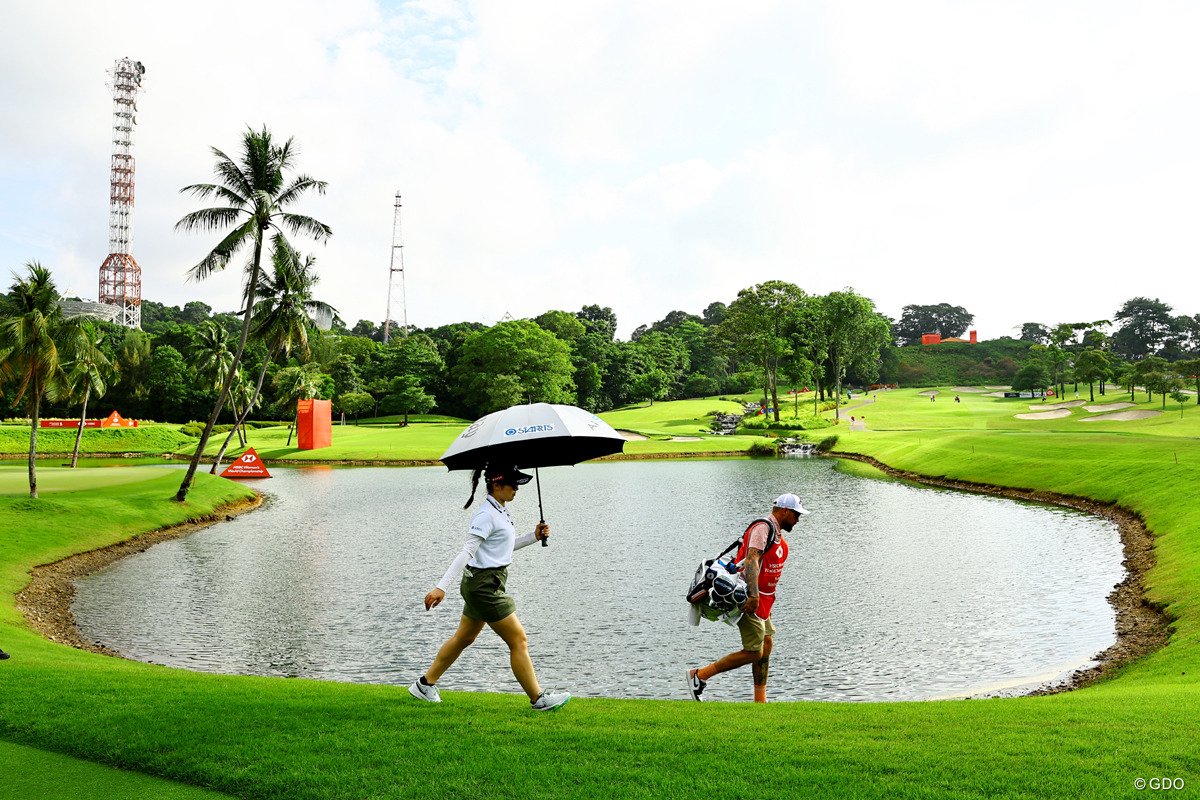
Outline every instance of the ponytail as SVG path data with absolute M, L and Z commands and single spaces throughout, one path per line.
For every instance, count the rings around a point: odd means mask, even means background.
M 463 509 L 469 509 L 473 502 L 480 476 L 483 472 L 483 468 L 477 468 L 472 472 L 471 487 L 471 494 Z

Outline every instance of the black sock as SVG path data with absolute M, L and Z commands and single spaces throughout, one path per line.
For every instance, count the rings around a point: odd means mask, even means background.
M 425 686 L 432 686 L 432 684 L 428 683 L 428 682 L 423 674 L 419 679 L 419 683 Z

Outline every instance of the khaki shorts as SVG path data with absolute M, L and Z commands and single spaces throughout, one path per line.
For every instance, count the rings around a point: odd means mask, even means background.
M 765 637 L 774 635 L 776 631 L 770 619 L 763 620 L 752 614 L 742 614 L 737 623 L 741 635 L 743 651 L 762 651 Z
M 515 600 L 506 594 L 507 567 L 493 568 L 478 568 L 466 567 L 460 585 L 460 592 L 464 600 L 463 615 L 469 618 L 487 623 L 497 622 L 514 613 L 516 606 Z

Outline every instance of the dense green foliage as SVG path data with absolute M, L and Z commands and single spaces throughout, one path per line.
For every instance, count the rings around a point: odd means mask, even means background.
M 902 310 L 901 318 L 892 327 L 893 335 L 898 345 L 919 345 L 924 334 L 939 334 L 944 338 L 961 337 L 971 324 L 975 317 L 964 308 L 944 303 L 933 305 L 906 305 Z
M 1020 367 L 1030 356 L 1030 343 L 1006 338 L 972 344 L 948 342 L 936 345 L 923 346 L 919 345 L 897 348 L 898 360 L 893 374 L 881 376 L 881 382 L 896 382 L 903 386 L 936 386 L 1006 384 L 1010 382 Z

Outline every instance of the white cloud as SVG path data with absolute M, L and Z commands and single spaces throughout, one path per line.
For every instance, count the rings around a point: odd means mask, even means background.
M 395 191 L 403 193 L 409 319 L 424 326 L 600 303 L 616 309 L 623 334 L 676 308 L 695 313 L 757 281 L 786 278 L 815 293 L 852 285 L 894 316 L 908 303 L 951 302 L 975 312 L 982 336 L 1002 335 L 1021 322 L 1104 317 L 1133 295 L 1160 296 L 1184 312 L 1200 311 L 1196 289 L 1177 276 L 1195 264 L 1200 118 L 1198 7 L 1176 3 L 754 3 L 735 8 L 713 2 L 472 3 L 437 0 L 406 2 L 217 2 L 196 13 L 140 0 L 115 10 L 82 1 L 16 5 L 0 31 L 0 65 L 10 91 L 0 111 L 0 265 L 5 273 L 34 258 L 54 268 L 61 284 L 92 295 L 107 243 L 110 100 L 103 73 L 119 55 L 139 58 L 148 67 L 136 143 L 135 255 L 144 268 L 145 297 L 173 304 L 199 298 L 222 310 L 236 306 L 237 274 L 188 285 L 182 277 L 216 238 L 175 233 L 173 223 L 198 204 L 178 188 L 211 179 L 211 146 L 234 150 L 245 125 L 266 125 L 301 146 L 300 168 L 330 183 L 328 195 L 306 200 L 300 209 L 332 225 L 336 235 L 319 254 L 323 295 L 350 320 L 383 318 Z

